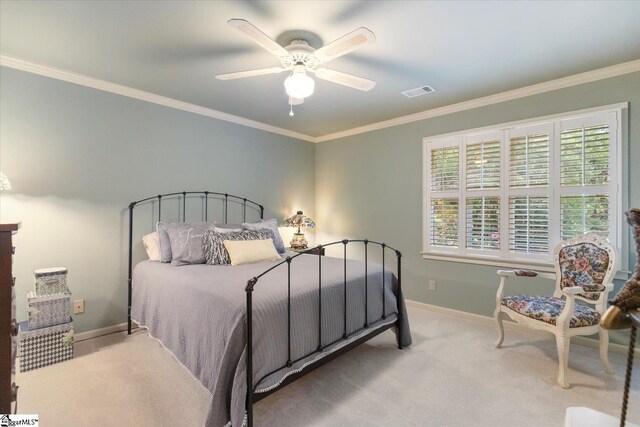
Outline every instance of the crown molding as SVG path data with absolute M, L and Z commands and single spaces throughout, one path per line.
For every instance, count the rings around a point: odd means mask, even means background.
M 34 63 L 6 55 L 0 55 L 0 65 L 72 83 L 148 102 L 257 129 L 305 141 L 317 143 L 328 141 L 436 117 L 490 105 L 600 80 L 640 71 L 640 59 L 520 88 L 416 113 L 317 137 L 314 137 L 212 109 L 181 101 L 91 77 Z
M 188 112 L 221 120 L 273 133 L 314 143 L 316 139 L 310 136 L 227 113 L 185 102 L 110 82 L 79 74 L 34 63 L 24 60 L 0 54 L 0 66 L 3 66 L 84 86 L 156 104 Z
M 314 138 L 316 143 L 337 139 L 386 128 L 472 109 L 543 93 L 582 84 L 635 72 L 640 71 L 640 60 L 632 61 L 557 79 L 500 93 L 445 106 L 387 120 L 322 136 Z

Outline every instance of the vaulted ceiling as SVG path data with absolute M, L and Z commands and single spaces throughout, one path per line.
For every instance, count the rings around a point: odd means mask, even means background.
M 506 1 L 265 1 L 4 1 L 0 2 L 0 54 L 108 81 L 315 137 L 555 79 L 640 58 L 640 1 L 556 1 L 552 2 Z M 376 42 L 328 63 L 327 67 L 377 81 L 375 89 L 363 92 L 317 79 L 315 93 L 295 109 L 295 117 L 288 117 L 289 107 L 283 85 L 287 73 L 227 81 L 215 80 L 214 74 L 280 65 L 277 58 L 226 24 L 230 18 L 245 18 L 274 39 L 287 30 L 306 30 L 317 34 L 325 44 L 363 25 L 375 33 Z M 399 92 L 427 84 L 438 90 L 434 93 L 409 100 Z

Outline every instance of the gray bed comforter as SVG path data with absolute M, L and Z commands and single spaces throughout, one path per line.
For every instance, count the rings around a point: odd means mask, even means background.
M 205 425 L 218 427 L 226 425 L 241 426 L 245 418 L 246 374 L 246 300 L 245 287 L 247 280 L 258 275 L 277 263 L 261 263 L 233 266 L 190 265 L 177 267 L 167 264 L 145 261 L 136 266 L 133 275 L 132 317 L 176 356 L 213 395 Z M 344 345 L 344 341 L 328 346 L 344 334 L 344 264 L 341 258 L 322 257 L 322 347 L 327 346 L 321 354 L 315 353 L 291 366 L 266 376 L 287 363 L 287 265 L 283 265 L 262 277 L 258 282 L 253 293 L 253 379 L 257 391 L 265 391 L 277 386 L 285 377 Z M 347 265 L 347 330 L 349 342 L 374 329 L 396 321 L 400 305 L 402 328 L 396 337 L 404 347 L 412 343 L 403 296 L 397 294 L 397 283 L 393 274 L 385 269 L 385 307 L 386 319 L 382 319 L 382 266 L 370 262 L 368 269 L 368 317 L 369 329 L 365 329 L 365 298 L 364 263 L 348 260 Z M 318 256 L 302 255 L 291 262 L 291 311 L 292 361 L 314 352 L 318 347 Z

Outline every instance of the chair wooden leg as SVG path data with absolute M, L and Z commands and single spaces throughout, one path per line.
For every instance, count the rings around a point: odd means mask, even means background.
M 564 334 L 557 334 L 556 337 L 557 350 L 559 362 L 559 366 L 558 383 L 561 387 L 565 388 L 569 388 L 570 385 L 566 379 L 566 373 L 568 369 L 568 359 L 570 342 L 570 338 L 565 336 Z
M 495 343 L 495 348 L 500 348 L 503 342 L 504 338 L 504 330 L 502 321 L 503 313 L 499 311 L 498 310 L 495 314 L 495 318 L 498 326 L 498 338 Z
M 601 328 L 599 333 L 600 343 L 600 356 L 601 360 L 605 367 L 605 371 L 610 374 L 614 372 L 612 367 L 609 362 L 608 357 L 608 348 L 609 342 L 608 331 Z

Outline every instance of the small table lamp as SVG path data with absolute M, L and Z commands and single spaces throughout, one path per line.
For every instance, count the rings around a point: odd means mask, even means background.
M 301 232 L 301 228 L 314 228 L 315 224 L 313 220 L 304 215 L 302 211 L 297 211 L 297 213 L 284 221 L 283 226 L 290 227 L 297 227 L 297 231 L 294 235 L 290 243 L 291 247 L 295 249 L 306 249 L 308 244 L 303 232 Z

